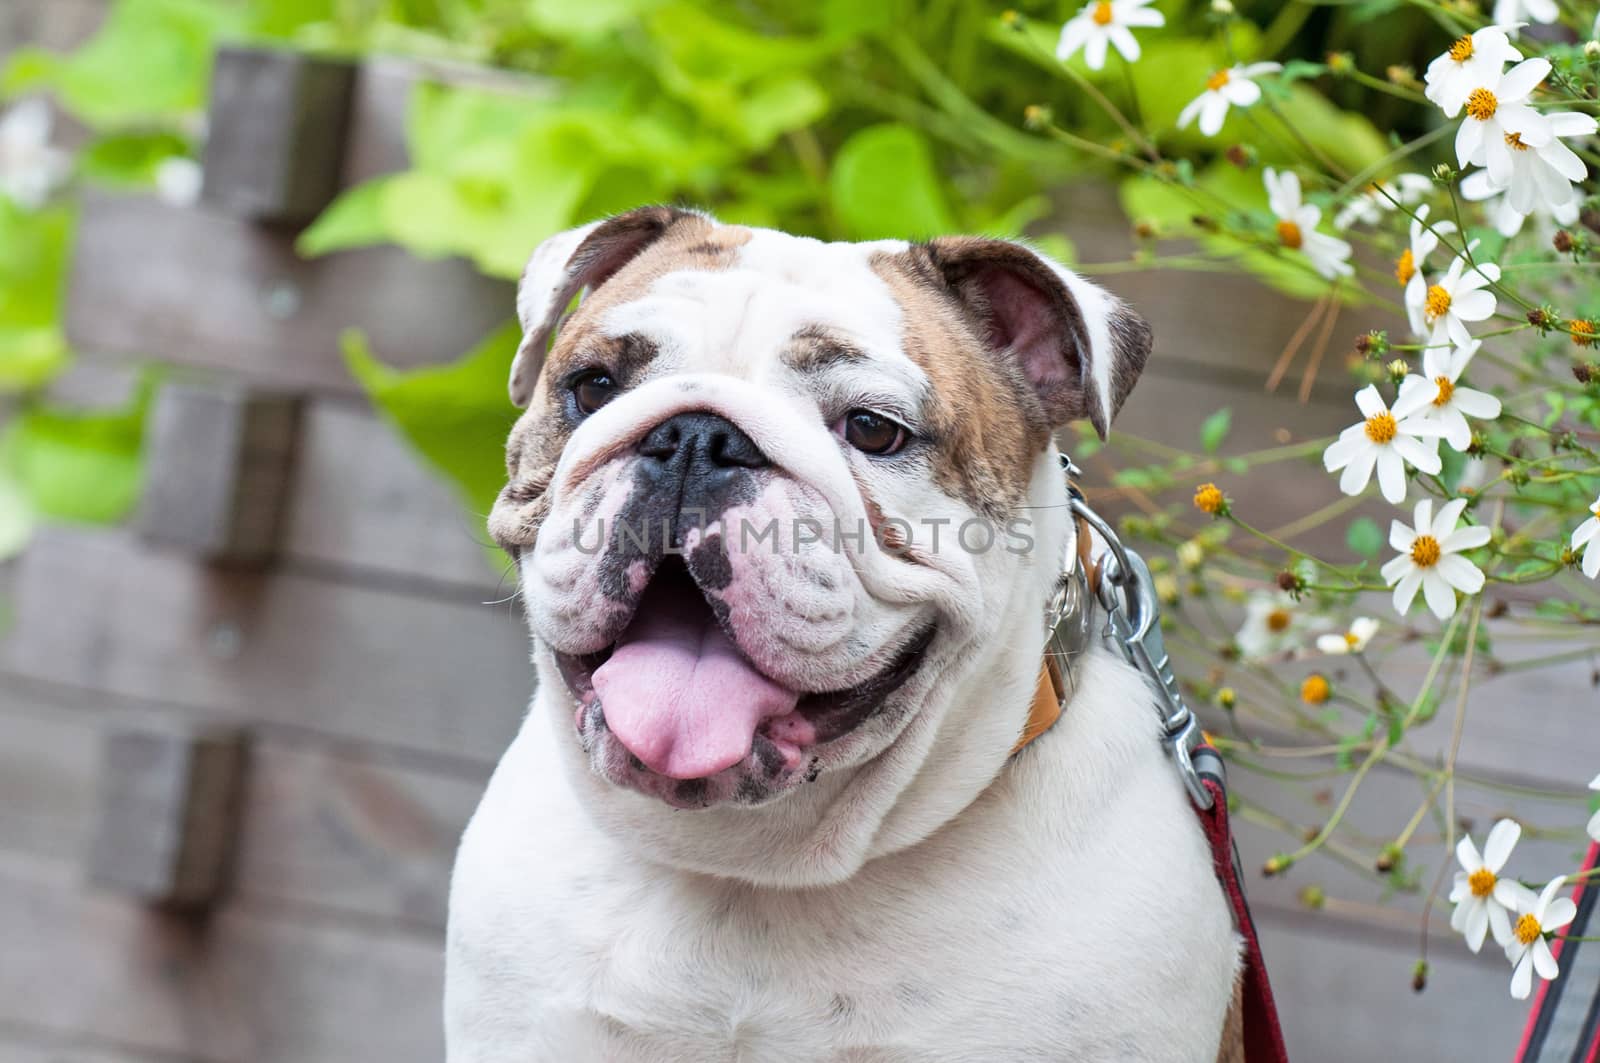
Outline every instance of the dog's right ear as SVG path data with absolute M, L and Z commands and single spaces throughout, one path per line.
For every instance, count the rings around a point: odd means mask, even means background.
M 674 207 L 654 206 L 640 208 L 548 237 L 535 249 L 521 279 L 517 296 L 517 312 L 524 334 L 511 368 L 509 387 L 512 403 L 524 408 L 531 399 L 549 343 L 569 303 L 580 291 L 595 291 L 638 254 L 660 238 L 680 220 L 701 215 Z

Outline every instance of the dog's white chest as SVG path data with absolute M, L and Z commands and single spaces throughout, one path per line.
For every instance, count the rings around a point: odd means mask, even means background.
M 1204 841 L 1160 751 L 1073 805 L 1023 793 L 1048 777 L 1070 795 L 1064 733 L 1040 744 L 1032 766 L 914 849 L 872 862 L 839 887 L 780 891 L 654 868 L 596 835 L 538 743 L 525 734 L 507 755 L 464 842 L 452 896 L 447 1019 L 452 1063 L 789 1061 L 1208 1060 L 1214 1058 L 1235 964 L 1230 916 L 1210 872 Z

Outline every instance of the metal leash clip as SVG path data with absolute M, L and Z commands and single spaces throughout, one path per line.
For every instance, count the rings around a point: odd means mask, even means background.
M 1101 563 L 1097 597 L 1107 616 L 1107 633 L 1126 660 L 1152 681 L 1157 696 L 1156 707 L 1163 729 L 1163 739 L 1195 806 L 1205 811 L 1213 806 L 1212 794 L 1203 784 L 1192 757 L 1202 738 L 1197 719 L 1183 700 L 1160 630 L 1158 601 L 1149 567 L 1137 552 L 1125 547 L 1111 527 L 1090 505 L 1070 478 L 1080 470 L 1063 454 L 1062 466 L 1069 479 L 1068 488 L 1072 515 L 1085 521 L 1106 543 L 1110 553 Z

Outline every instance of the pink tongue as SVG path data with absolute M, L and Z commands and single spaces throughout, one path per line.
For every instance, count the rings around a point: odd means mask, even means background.
M 648 588 L 638 612 L 609 659 L 594 672 L 593 684 L 601 702 L 607 726 L 630 752 L 654 772 L 676 779 L 702 779 L 737 764 L 750 753 L 756 729 L 765 719 L 793 712 L 800 695 L 775 683 L 748 664 L 702 603 L 682 601 L 682 594 L 699 594 L 693 586 L 678 585 L 675 601 L 655 586 Z

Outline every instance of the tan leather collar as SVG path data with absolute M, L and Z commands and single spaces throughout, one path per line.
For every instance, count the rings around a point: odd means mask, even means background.
M 1056 654 L 1048 649 L 1040 667 L 1034 695 L 1026 722 L 1018 739 L 1010 752 L 1013 756 L 1052 727 L 1061 717 L 1070 693 Z M 1076 520 L 1078 564 L 1082 567 L 1090 593 L 1080 608 L 1092 609 L 1099 584 L 1099 565 L 1093 554 L 1091 531 L 1086 522 L 1080 517 Z

